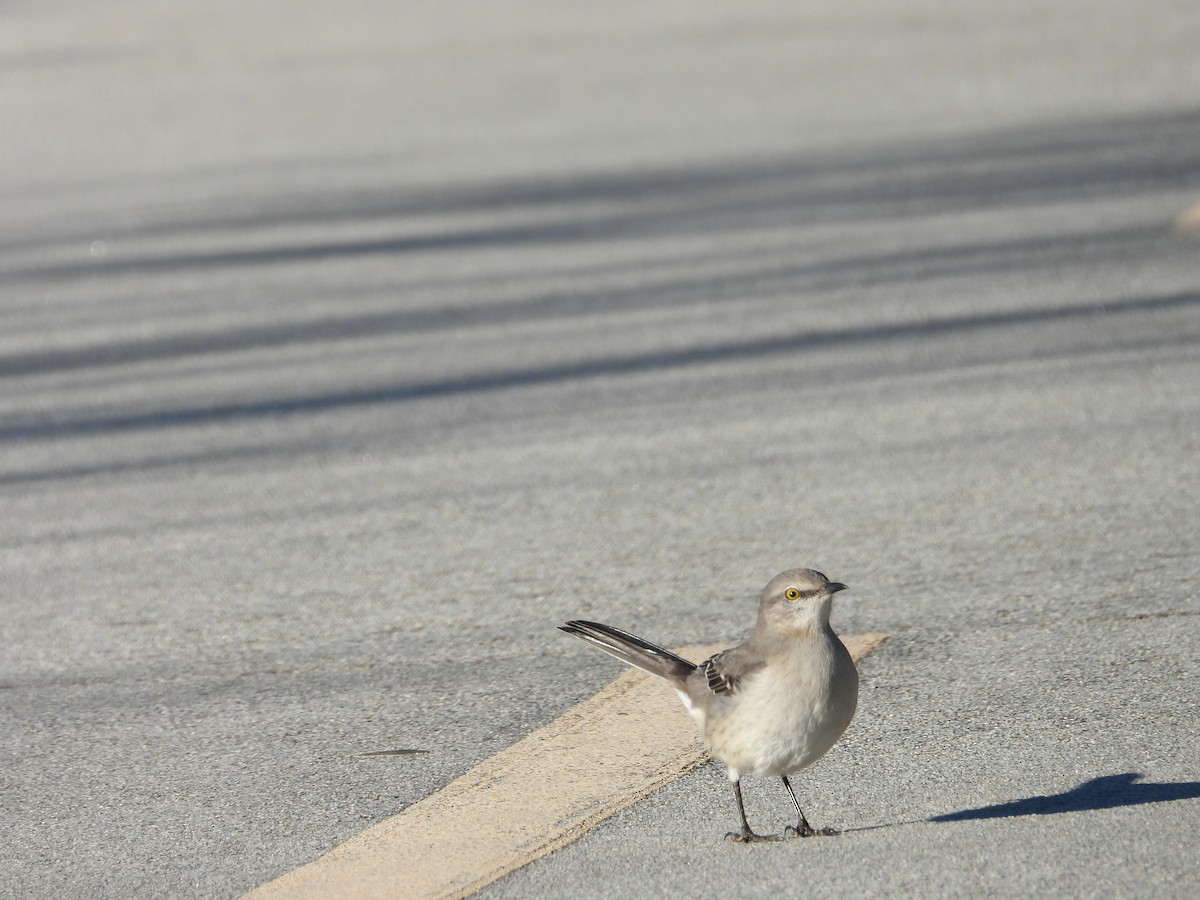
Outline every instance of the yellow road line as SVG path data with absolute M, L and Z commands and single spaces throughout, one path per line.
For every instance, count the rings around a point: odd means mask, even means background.
M 537 731 L 481 763 L 435 793 L 353 837 L 315 861 L 283 875 L 245 895 L 246 900 L 294 900 L 314 898 L 461 898 L 530 862 L 579 838 L 596 824 L 684 774 L 706 760 L 692 722 L 673 691 L 659 680 L 631 668 L 598 692 Z M 870 634 L 843 639 L 857 660 L 880 646 L 888 635 Z M 720 646 L 683 648 L 680 655 L 700 660 Z
M 1174 222 L 1174 229 L 1179 232 L 1187 232 L 1200 231 L 1200 201 L 1194 203 L 1181 212 L 1176 218 Z

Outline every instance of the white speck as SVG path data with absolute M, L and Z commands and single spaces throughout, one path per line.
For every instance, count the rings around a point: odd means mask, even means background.
M 98 240 L 92 242 L 89 249 L 91 257 L 99 259 L 106 257 L 108 253 L 107 244 L 103 241 Z

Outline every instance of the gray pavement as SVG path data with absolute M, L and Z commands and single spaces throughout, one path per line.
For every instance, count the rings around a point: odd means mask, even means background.
M 1183 3 L 851 4 L 352 4 L 64 2 L 0 5 L 0 638 L 0 894 L 17 897 L 232 896 L 306 861 L 438 788 L 599 688 L 618 668 L 552 628 L 567 616 L 598 618 L 674 644 L 739 638 L 761 583 L 784 566 L 811 565 L 852 586 L 834 614 L 843 632 L 891 631 L 892 642 L 865 663 L 861 713 L 841 745 L 796 783 L 814 823 L 848 829 L 836 839 L 747 848 L 720 843 L 734 815 L 722 773 L 706 766 L 484 892 L 489 896 L 1196 895 L 1200 799 L 1197 506 L 1200 447 L 1200 239 L 1170 225 L 1200 194 L 1200 10 Z M 776 784 L 747 785 L 754 821 L 784 823 L 786 801 Z

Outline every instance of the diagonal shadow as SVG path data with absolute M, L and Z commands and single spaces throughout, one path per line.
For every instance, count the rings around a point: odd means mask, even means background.
M 770 355 L 785 355 L 854 344 L 907 341 L 983 329 L 1011 327 L 1039 323 L 1077 321 L 1118 314 L 1193 308 L 1200 302 L 1199 292 L 1183 292 L 1135 300 L 1116 300 L 1089 306 L 1066 305 L 1049 309 L 1019 310 L 946 317 L 880 326 L 780 334 L 743 341 L 733 341 L 529 367 L 516 367 L 500 372 L 481 372 L 433 381 L 350 388 L 301 396 L 239 400 L 177 408 L 90 415 L 60 415 L 51 420 L 0 423 L 0 441 L 23 440 L 156 429 L 262 417 L 307 414 L 346 408 L 396 404 L 457 395 L 476 394 L 595 378 L 685 368 Z
M 1141 783 L 1142 773 L 1130 772 L 1091 779 L 1069 790 L 1056 794 L 1035 796 L 1009 802 L 968 809 L 932 817 L 927 821 L 934 822 L 947 822 L 1077 812 L 1179 800 L 1200 798 L 1200 782 Z
M 1200 160 L 1194 152 L 1200 109 L 1058 125 L 1052 132 L 1033 127 L 1012 128 L 975 137 L 930 138 L 901 146 L 809 155 L 800 160 L 791 155 L 680 167 L 676 166 L 583 175 L 566 180 L 541 179 L 427 188 L 373 186 L 347 192 L 302 192 L 263 202 L 251 212 L 230 210 L 228 203 L 217 203 L 187 221 L 140 223 L 124 229 L 109 221 L 103 230 L 115 241 L 176 234 L 273 229 L 299 223 L 337 225 L 459 214 L 534 212 L 549 218 L 494 228 L 464 227 L 396 238 L 339 243 L 318 240 L 302 247 L 247 248 L 239 241 L 227 251 L 203 251 L 127 262 L 126 267 L 139 270 L 217 264 L 227 266 L 317 258 L 467 248 L 534 241 L 567 242 L 640 232 L 703 228 L 713 212 L 750 214 L 755 219 L 774 209 L 793 215 L 799 208 L 810 222 L 856 219 L 866 210 L 874 218 L 1011 204 L 1191 187 L 1200 171 Z M 50 237 L 5 236 L 6 250 L 44 247 L 49 243 L 90 241 L 96 230 L 74 224 Z M 27 277 L 59 277 L 89 273 L 97 267 L 89 260 L 82 263 L 34 266 L 12 272 Z M 124 266 L 110 261 L 103 270 L 116 271 Z
M 651 297 L 659 304 L 689 305 L 712 302 L 713 298 L 742 298 L 752 291 L 761 295 L 772 282 L 793 293 L 798 289 L 821 290 L 852 283 L 858 286 L 971 274 L 1013 266 L 1058 265 L 1064 253 L 1076 258 L 1111 259 L 1115 253 L 1141 252 L 1162 238 L 1155 230 L 1135 227 L 1058 237 L 1054 240 L 1024 238 L 985 244 L 892 252 L 753 269 L 730 275 L 697 274 L 678 277 L 649 288 L 643 284 L 625 288 L 558 290 L 508 303 L 481 302 L 474 304 L 365 312 L 303 322 L 278 322 L 244 326 L 232 331 L 179 334 L 151 340 L 140 338 L 58 350 L 44 349 L 0 355 L 0 378 L 105 367 L 289 345 L 311 344 L 376 336 L 383 332 L 406 333 L 444 329 L 461 330 L 529 321 L 541 317 L 616 315 L 643 308 Z

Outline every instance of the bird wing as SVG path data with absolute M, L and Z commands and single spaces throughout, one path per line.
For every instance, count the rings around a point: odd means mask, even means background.
M 699 667 L 704 676 L 708 690 L 712 695 L 723 696 L 736 694 L 746 677 L 752 674 L 765 666 L 765 661 L 761 660 L 748 662 L 736 651 L 740 648 L 732 648 L 713 655 L 701 663 Z

